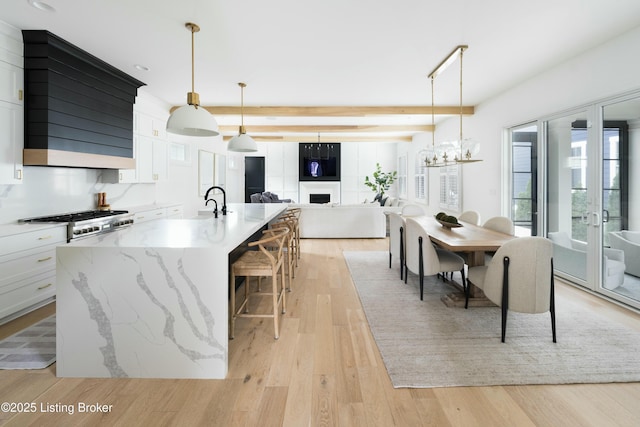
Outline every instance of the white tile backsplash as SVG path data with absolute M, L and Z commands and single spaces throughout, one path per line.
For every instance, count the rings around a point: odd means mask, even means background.
M 155 184 L 106 184 L 101 182 L 102 170 L 77 168 L 47 167 L 24 167 L 24 184 L 14 185 L 0 185 L 0 224 L 12 223 L 22 218 L 93 209 L 96 207 L 96 192 L 107 192 L 107 202 L 115 209 L 156 203 Z

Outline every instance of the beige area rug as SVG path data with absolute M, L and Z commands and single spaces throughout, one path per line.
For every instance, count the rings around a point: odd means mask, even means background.
M 433 277 L 426 277 L 424 301 L 420 301 L 417 275 L 409 274 L 408 285 L 399 279 L 399 263 L 395 261 L 392 269 L 388 268 L 388 252 L 343 252 L 361 301 L 368 321 L 394 387 L 430 388 L 434 387 L 579 383 L 640 382 L 640 333 L 602 317 L 559 297 L 556 302 L 557 344 L 552 342 L 549 313 L 532 315 L 509 312 L 505 344 L 500 341 L 500 308 L 494 307 L 447 308 L 440 300 L 441 295 L 452 292 L 454 288 Z
M 0 341 L 0 369 L 43 369 L 55 362 L 56 356 L 56 326 L 55 315 L 53 315 L 15 334 Z

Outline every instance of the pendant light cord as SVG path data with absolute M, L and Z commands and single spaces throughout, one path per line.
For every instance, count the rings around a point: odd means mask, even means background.
M 194 37 L 195 29 L 192 25 L 191 30 L 191 43 L 192 47 L 191 52 L 192 56 L 191 60 L 192 76 L 192 88 L 191 92 L 195 92 L 195 86 L 194 82 L 195 78 L 195 71 L 194 73 L 195 65 L 195 56 L 194 41 Z
M 463 79 L 462 81 L 463 75 L 463 55 L 464 49 L 461 49 L 459 58 L 460 62 L 460 84 L 459 82 L 460 88 L 459 92 L 460 100 L 460 128 L 459 132 L 460 146 L 460 160 L 462 160 L 463 150 L 463 127 L 462 129 L 463 121 L 463 106 L 462 91 Z

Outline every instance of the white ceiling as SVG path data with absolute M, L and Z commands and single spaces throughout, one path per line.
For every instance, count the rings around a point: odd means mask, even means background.
M 46 29 L 146 83 L 145 91 L 173 105 L 183 105 L 191 85 L 191 34 L 185 27 L 185 22 L 195 22 L 202 28 L 195 36 L 195 88 L 204 106 L 240 106 L 240 90 L 236 82 L 245 81 L 244 106 L 431 106 L 431 96 L 427 75 L 458 44 L 470 45 L 464 56 L 464 105 L 476 105 L 553 66 L 635 27 L 640 23 L 640 0 L 438 0 L 325 0 L 312 2 L 303 0 L 44 0 L 56 10 L 52 13 L 33 8 L 28 0 L 4 0 L 0 20 L 21 29 Z M 348 118 L 322 118 L 250 117 L 245 115 L 246 130 L 251 134 L 251 125 L 316 124 L 431 124 L 430 115 L 411 116 Z M 435 84 L 435 105 L 458 105 L 458 63 L 437 77 Z M 216 117 L 221 125 L 239 125 L 239 116 Z M 135 63 L 150 67 L 145 73 L 134 68 Z

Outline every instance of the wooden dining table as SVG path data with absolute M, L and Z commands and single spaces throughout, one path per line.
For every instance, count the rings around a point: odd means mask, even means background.
M 429 236 L 431 241 L 441 248 L 455 252 L 465 254 L 466 262 L 469 267 L 484 265 L 486 252 L 496 252 L 503 244 L 517 237 L 462 221 L 460 221 L 461 227 L 447 228 L 443 226 L 431 215 L 411 217 L 420 224 Z M 495 305 L 485 297 L 483 291 L 472 284 L 470 288 L 469 306 Z M 460 291 L 443 296 L 442 300 L 447 306 L 464 307 L 465 297 L 461 287 L 454 282 Z

